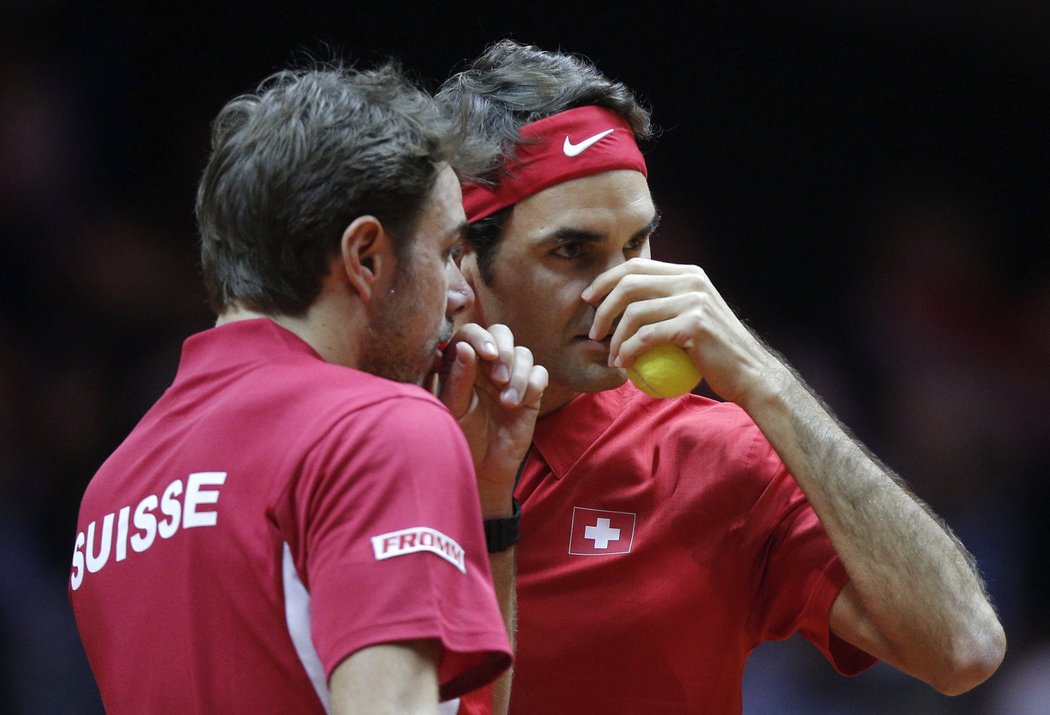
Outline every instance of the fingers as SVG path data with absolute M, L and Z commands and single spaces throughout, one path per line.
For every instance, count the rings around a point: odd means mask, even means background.
M 515 346 L 514 351 L 514 359 L 510 367 L 511 375 L 506 386 L 500 395 L 501 402 L 508 407 L 537 404 L 540 397 L 547 384 L 547 372 L 545 368 L 534 364 L 533 356 L 530 350 L 523 346 Z
M 487 330 L 496 349 L 496 355 L 484 358 L 489 362 L 487 366 L 489 379 L 496 385 L 504 388 L 503 393 L 507 392 L 514 373 L 514 365 L 516 358 L 516 350 L 513 335 L 508 327 L 502 324 L 493 324 Z M 520 387 L 520 375 L 516 386 Z M 528 358 L 531 362 L 531 352 Z
M 520 463 L 530 443 L 542 396 L 548 382 L 547 369 L 534 364 L 532 353 L 527 347 L 515 345 L 511 331 L 505 325 L 492 325 L 487 330 L 473 324 L 460 331 L 456 350 L 463 350 L 449 369 L 444 399 L 456 417 L 471 449 L 484 511 L 490 495 L 501 510 L 505 507 Z M 486 351 L 482 353 L 474 351 L 475 344 Z
M 455 343 L 464 342 L 470 345 L 479 358 L 486 360 L 492 360 L 499 356 L 499 350 L 495 338 L 491 332 L 474 323 L 467 323 L 458 328 L 450 342 Z
M 697 360 L 697 347 L 715 333 L 731 332 L 735 317 L 701 268 L 636 258 L 625 262 L 599 275 L 583 293 L 582 298 L 596 306 L 589 337 L 596 340 L 609 338 L 610 348 L 609 365 L 629 368 L 637 355 L 648 348 L 659 344 L 674 343 L 686 349 Z
M 678 265 L 637 258 L 614 267 L 598 276 L 582 294 L 584 300 L 596 307 L 590 335 L 592 339 L 609 339 L 609 365 L 622 368 L 630 367 L 641 352 L 658 344 L 672 343 L 684 348 L 711 388 L 725 399 L 734 400 L 753 391 L 756 383 L 775 377 L 769 366 L 779 364 L 762 342 L 743 324 L 717 290 L 703 270 L 695 266 Z
M 500 402 L 507 407 L 519 407 L 529 391 L 535 367 L 531 351 L 526 347 L 514 344 L 513 334 L 507 326 L 502 324 L 494 324 L 487 329 L 497 348 L 497 357 L 491 358 L 486 366 L 490 381 L 500 389 Z
M 546 386 L 547 375 L 546 370 L 535 365 L 531 351 L 523 346 L 515 345 L 513 334 L 505 324 L 495 324 L 487 328 L 471 323 L 461 327 L 454 336 L 451 344 L 458 348 L 462 346 L 470 348 L 469 357 L 473 371 L 468 374 L 466 364 L 456 372 L 456 382 L 451 381 L 455 365 L 449 368 L 449 377 L 441 394 L 447 394 L 459 407 L 469 404 L 467 397 L 461 393 L 469 379 L 472 388 L 493 389 L 499 393 L 499 400 L 505 407 L 517 407 L 538 397 Z M 490 385 L 486 386 L 478 381 L 483 376 Z M 441 400 L 452 408 L 443 396 Z M 453 414 L 463 414 L 453 410 Z M 464 352 L 463 360 L 468 359 Z
M 685 293 L 691 288 L 680 276 L 666 275 L 659 276 L 630 274 L 624 277 L 606 296 L 596 310 L 590 334 L 591 339 L 599 340 L 604 338 L 626 319 L 633 319 L 637 325 L 637 314 L 644 311 L 652 311 L 652 306 L 645 305 L 653 300 Z
M 623 323 L 624 318 L 634 317 L 636 326 L 644 323 L 631 314 L 644 310 L 652 311 L 656 307 L 644 305 L 647 301 L 705 291 L 711 287 L 706 275 L 699 267 L 666 263 L 642 259 L 633 259 L 600 274 L 582 294 L 583 299 L 597 306 L 590 334 L 591 339 L 600 340 L 609 335 L 617 321 Z M 667 304 L 663 306 L 663 315 L 669 316 Z
M 698 272 L 702 274 L 702 270 L 698 266 L 673 264 L 644 258 L 633 258 L 623 263 L 619 264 L 597 276 L 582 294 L 583 300 L 596 305 L 602 302 L 609 293 L 628 275 L 671 276 L 685 272 Z
M 477 377 L 478 367 L 477 355 L 470 343 L 460 342 L 451 345 L 446 349 L 447 372 L 438 384 L 437 397 L 449 410 L 452 415 L 458 419 L 471 410 L 476 402 L 477 398 L 474 388 L 474 384 Z
M 683 294 L 634 302 L 628 305 L 610 337 L 610 366 L 629 367 L 636 356 L 648 348 L 663 344 L 672 343 L 688 349 L 696 340 L 703 324 L 704 311 L 701 300 L 694 294 Z
M 521 405 L 534 408 L 538 410 L 543 393 L 547 386 L 549 381 L 549 376 L 546 368 L 540 365 L 534 365 L 530 371 L 526 389 L 521 399 Z

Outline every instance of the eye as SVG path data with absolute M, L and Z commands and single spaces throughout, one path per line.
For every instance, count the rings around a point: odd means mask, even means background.
M 649 235 L 644 237 L 633 239 L 629 241 L 624 245 L 623 252 L 627 255 L 637 255 L 641 253 L 646 243 L 649 239 Z
M 576 258 L 583 254 L 584 250 L 582 244 L 577 242 L 572 242 L 570 243 L 563 243 L 553 250 L 553 254 L 561 258 L 570 259 Z
M 465 252 L 465 245 L 463 241 L 457 241 L 445 251 L 445 260 L 454 262 L 458 267 Z

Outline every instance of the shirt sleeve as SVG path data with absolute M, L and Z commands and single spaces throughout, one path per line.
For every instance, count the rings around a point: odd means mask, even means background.
M 848 576 L 815 512 L 795 480 L 765 440 L 757 440 L 755 451 L 761 464 L 773 477 L 752 510 L 749 521 L 758 527 L 767 529 L 756 607 L 753 611 L 752 625 L 759 640 L 783 640 L 797 631 L 818 648 L 841 674 L 850 675 L 858 674 L 875 663 L 876 659 L 834 635 L 830 629 L 830 610 L 835 599 L 848 580 Z
M 341 660 L 369 645 L 415 639 L 438 639 L 442 649 L 439 671 L 442 699 L 455 697 L 495 678 L 510 664 L 509 646 L 491 582 L 472 461 L 461 430 L 443 406 L 423 396 L 390 398 L 344 417 L 312 449 L 293 492 L 293 517 L 298 534 L 292 547 L 294 564 L 310 595 L 311 636 L 328 678 Z

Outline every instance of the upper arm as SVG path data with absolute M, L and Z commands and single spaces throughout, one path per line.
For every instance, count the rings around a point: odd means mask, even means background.
M 334 715 L 365 712 L 376 713 L 437 714 L 439 695 L 437 668 L 440 648 L 435 640 L 416 640 L 370 646 L 354 653 L 342 661 L 334 670 L 330 680 L 331 710 Z
M 476 486 L 466 442 L 450 414 L 438 402 L 414 398 L 405 400 L 388 400 L 341 422 L 311 454 L 297 492 L 287 502 L 289 531 L 297 540 L 289 546 L 295 567 L 309 593 L 310 639 L 335 688 L 335 670 L 363 656 L 369 647 L 379 643 L 412 643 L 431 638 L 438 670 L 436 676 L 441 695 L 453 698 L 475 683 L 493 678 L 510 661 L 506 633 L 493 595 Z

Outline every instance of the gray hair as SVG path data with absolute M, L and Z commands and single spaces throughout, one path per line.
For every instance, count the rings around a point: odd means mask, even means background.
M 361 72 L 335 64 L 280 71 L 262 82 L 255 93 L 239 96 L 227 103 L 212 124 L 211 153 L 198 188 L 196 207 L 203 274 L 210 306 L 218 313 L 237 302 L 252 310 L 270 314 L 301 315 L 317 297 L 332 256 L 338 253 L 342 232 L 357 216 L 373 215 L 381 221 L 401 252 L 411 243 L 420 214 L 425 207 L 442 163 L 449 163 L 461 176 L 474 174 L 491 164 L 496 151 L 486 151 L 484 140 L 476 137 L 464 143 L 462 130 L 432 98 L 409 81 L 395 62 Z

